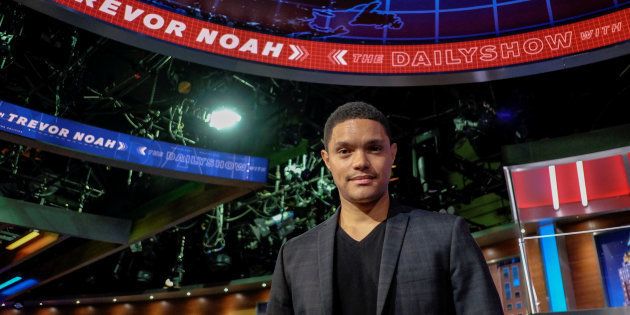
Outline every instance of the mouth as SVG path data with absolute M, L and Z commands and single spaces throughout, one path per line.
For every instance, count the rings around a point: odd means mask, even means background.
M 371 183 L 375 178 L 375 176 L 371 175 L 361 175 L 359 176 L 351 177 L 349 181 L 356 183 L 360 185 L 363 185 Z

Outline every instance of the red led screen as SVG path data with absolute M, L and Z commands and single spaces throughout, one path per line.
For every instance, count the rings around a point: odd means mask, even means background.
M 601 212 L 620 211 L 630 207 L 630 188 L 629 179 L 622 154 L 606 157 L 582 161 L 584 176 L 584 191 L 586 198 L 586 207 L 582 202 L 578 172 L 579 164 L 575 162 L 555 165 L 552 164 L 536 168 L 516 171 L 511 172 L 514 196 L 516 205 L 521 221 L 528 221 Z M 554 209 L 553 200 L 552 178 L 550 168 L 553 165 L 555 169 L 555 183 L 557 190 L 558 209 Z
M 529 63 L 575 54 L 626 41 L 630 38 L 630 9 L 622 9 L 612 13 L 565 25 L 529 32 L 478 40 L 460 41 L 448 43 L 403 45 L 376 45 L 346 44 L 296 39 L 232 28 L 185 16 L 134 0 L 51 0 L 59 5 L 128 30 L 178 45 L 213 54 L 277 66 L 317 71 L 356 74 L 408 74 L 441 73 L 469 71 Z
M 549 174 L 547 166 L 545 167 L 536 169 L 523 171 L 517 171 L 512 173 L 512 178 L 517 207 L 520 209 L 525 208 L 530 208 L 551 205 L 552 203 L 552 198 Z
M 626 195 L 630 194 L 630 188 L 628 184 L 628 178 L 624 166 L 622 156 L 614 156 L 605 158 L 587 161 L 584 161 L 585 182 L 590 200 L 597 199 L 601 199 Z

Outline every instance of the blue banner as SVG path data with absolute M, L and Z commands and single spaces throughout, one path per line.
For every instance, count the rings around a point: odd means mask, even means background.
M 83 124 L 24 108 L 4 101 L 0 101 L 0 131 L 6 132 L 89 155 L 153 168 L 209 177 L 263 183 L 267 181 L 268 161 L 264 158 L 218 152 L 163 142 L 116 132 Z

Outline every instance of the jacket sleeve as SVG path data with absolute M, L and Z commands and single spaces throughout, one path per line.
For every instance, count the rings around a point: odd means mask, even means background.
M 285 244 L 280 249 L 273 274 L 269 304 L 267 308 L 267 314 L 272 315 L 285 315 L 294 314 L 292 304 L 291 294 L 289 285 L 287 282 L 285 274 L 284 253 Z
M 462 218 L 457 217 L 452 231 L 450 255 L 450 264 L 451 282 L 453 293 L 453 298 L 456 314 L 485 314 L 489 315 L 498 314 L 504 314 L 499 297 L 488 268 L 484 258 L 478 246 L 470 233 L 467 225 Z

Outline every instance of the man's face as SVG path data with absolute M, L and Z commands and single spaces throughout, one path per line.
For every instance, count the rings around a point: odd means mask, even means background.
M 363 204 L 377 202 L 387 191 L 392 167 L 396 154 L 397 148 L 396 144 L 391 144 L 383 126 L 377 121 L 366 119 L 351 119 L 338 124 L 334 127 L 326 150 L 321 151 L 322 158 L 333 176 L 334 181 L 340 193 L 341 198 L 355 204 Z

